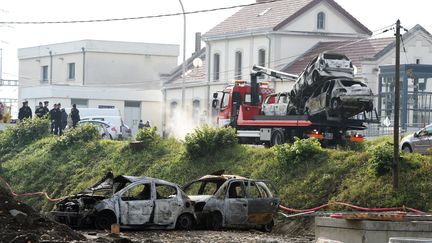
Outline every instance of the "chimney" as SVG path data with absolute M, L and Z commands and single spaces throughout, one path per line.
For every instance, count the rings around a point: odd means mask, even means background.
M 195 35 L 195 53 L 199 51 L 200 49 L 201 51 L 201 32 L 196 32 Z

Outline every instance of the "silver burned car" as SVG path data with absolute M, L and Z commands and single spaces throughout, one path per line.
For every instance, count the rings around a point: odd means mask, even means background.
M 194 203 L 195 210 L 197 217 L 197 224 L 211 229 L 230 228 L 256 228 L 266 232 L 270 232 L 274 224 L 273 217 L 278 208 L 280 200 L 270 182 L 262 180 L 254 180 L 234 175 L 228 175 L 213 173 L 214 174 L 204 176 L 185 185 L 184 189 Z
M 431 124 L 412 134 L 406 136 L 400 141 L 401 150 L 407 152 L 415 152 L 423 154 L 429 154 L 432 152 L 428 150 L 432 147 L 432 124 Z
M 95 227 L 99 229 L 109 229 L 111 224 L 118 223 L 123 228 L 173 229 L 173 228 L 184 229 L 190 229 L 196 221 L 194 212 L 192 202 L 177 185 L 163 180 L 147 177 L 121 176 L 114 177 L 111 171 L 103 179 L 93 186 L 84 190 L 76 195 L 68 197 L 56 204 L 55 210 L 51 212 L 55 220 L 73 227 Z
M 305 104 L 305 112 L 312 116 L 327 111 L 331 114 L 341 114 L 345 117 L 350 117 L 364 111 L 372 111 L 373 107 L 373 95 L 371 89 L 365 84 L 361 82 L 349 79 L 331 79 L 333 80 L 328 80 L 316 88 Z

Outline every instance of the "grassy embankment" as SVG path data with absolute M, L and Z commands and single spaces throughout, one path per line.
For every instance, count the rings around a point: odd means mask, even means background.
M 229 173 L 255 178 L 263 178 L 273 181 L 281 196 L 283 205 L 295 208 L 307 208 L 317 206 L 330 201 L 342 201 L 368 207 L 408 206 L 426 210 L 432 210 L 432 157 L 412 154 L 403 154 L 399 191 L 392 190 L 392 179 L 389 165 L 392 155 L 391 146 L 386 144 L 389 138 L 379 139 L 355 149 L 323 149 L 313 140 L 298 141 L 293 144 L 275 147 L 271 149 L 237 145 L 230 131 L 212 131 L 208 128 L 183 142 L 172 139 L 158 139 L 152 131 L 139 135 L 147 141 L 142 150 L 133 150 L 127 141 L 98 140 L 94 138 L 95 130 L 91 127 L 84 127 L 71 132 L 63 137 L 56 137 L 44 132 L 48 124 L 41 121 L 32 121 L 0 133 L 0 177 L 9 182 L 17 192 L 47 191 L 53 197 L 59 197 L 75 193 L 99 180 L 108 169 L 112 169 L 115 175 L 142 175 L 165 179 L 181 185 L 194 178 L 222 169 Z M 24 201 L 46 211 L 51 209 L 53 205 L 41 197 L 32 197 Z M 212 146 L 221 143 L 229 145 L 225 149 Z

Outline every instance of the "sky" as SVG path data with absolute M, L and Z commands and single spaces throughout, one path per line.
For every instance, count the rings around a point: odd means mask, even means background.
M 63 24 L 24 25 L 0 25 L 0 47 L 2 51 L 2 78 L 7 79 L 18 79 L 18 71 L 17 48 L 28 47 L 56 43 L 87 39 L 179 44 L 181 53 L 183 42 L 183 16 L 173 16 L 160 18 L 99 23 Z M 100 19 L 133 17 L 182 12 L 179 0 L 121 0 L 75 0 L 71 1 L 59 0 L 0 0 L 0 21 L 55 21 Z M 372 31 L 391 25 L 399 18 L 403 26 L 409 29 L 418 23 L 432 33 L 432 19 L 429 12 L 432 6 L 432 1 L 426 0 L 412 0 L 408 1 L 400 0 L 336 0 L 341 6 Z M 234 9 L 188 15 L 186 19 L 187 31 L 186 52 L 188 58 L 194 50 L 194 40 L 195 32 L 202 32 L 203 34 L 238 10 Z M 252 3 L 256 0 L 182 0 L 185 10 L 192 11 Z M 182 61 L 182 53 L 178 61 Z

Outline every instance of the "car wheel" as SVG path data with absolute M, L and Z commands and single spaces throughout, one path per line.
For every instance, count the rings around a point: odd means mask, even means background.
M 222 227 L 222 216 L 221 214 L 216 212 L 215 214 L 214 212 L 210 218 L 209 227 L 213 230 L 220 230 Z
M 190 230 L 192 228 L 194 220 L 190 214 L 183 214 L 179 216 L 176 223 L 176 228 L 180 230 Z
M 261 230 L 261 231 L 270 233 L 273 229 L 274 225 L 274 221 L 272 219 L 271 222 L 268 223 L 264 225 L 262 225 Z
M 274 130 L 271 137 L 271 144 L 272 146 L 277 145 L 283 144 L 285 141 L 284 139 L 284 135 L 282 131 L 280 130 Z
M 333 100 L 332 98 L 331 105 L 332 110 L 339 110 L 340 108 L 340 100 L 335 98 Z
M 116 223 L 116 221 L 115 217 L 112 213 L 104 212 L 103 213 L 99 213 L 96 217 L 95 222 L 95 227 L 98 229 L 110 229 L 112 224 Z
M 404 144 L 402 148 L 402 151 L 408 153 L 412 153 L 412 149 L 410 145 L 408 144 Z

